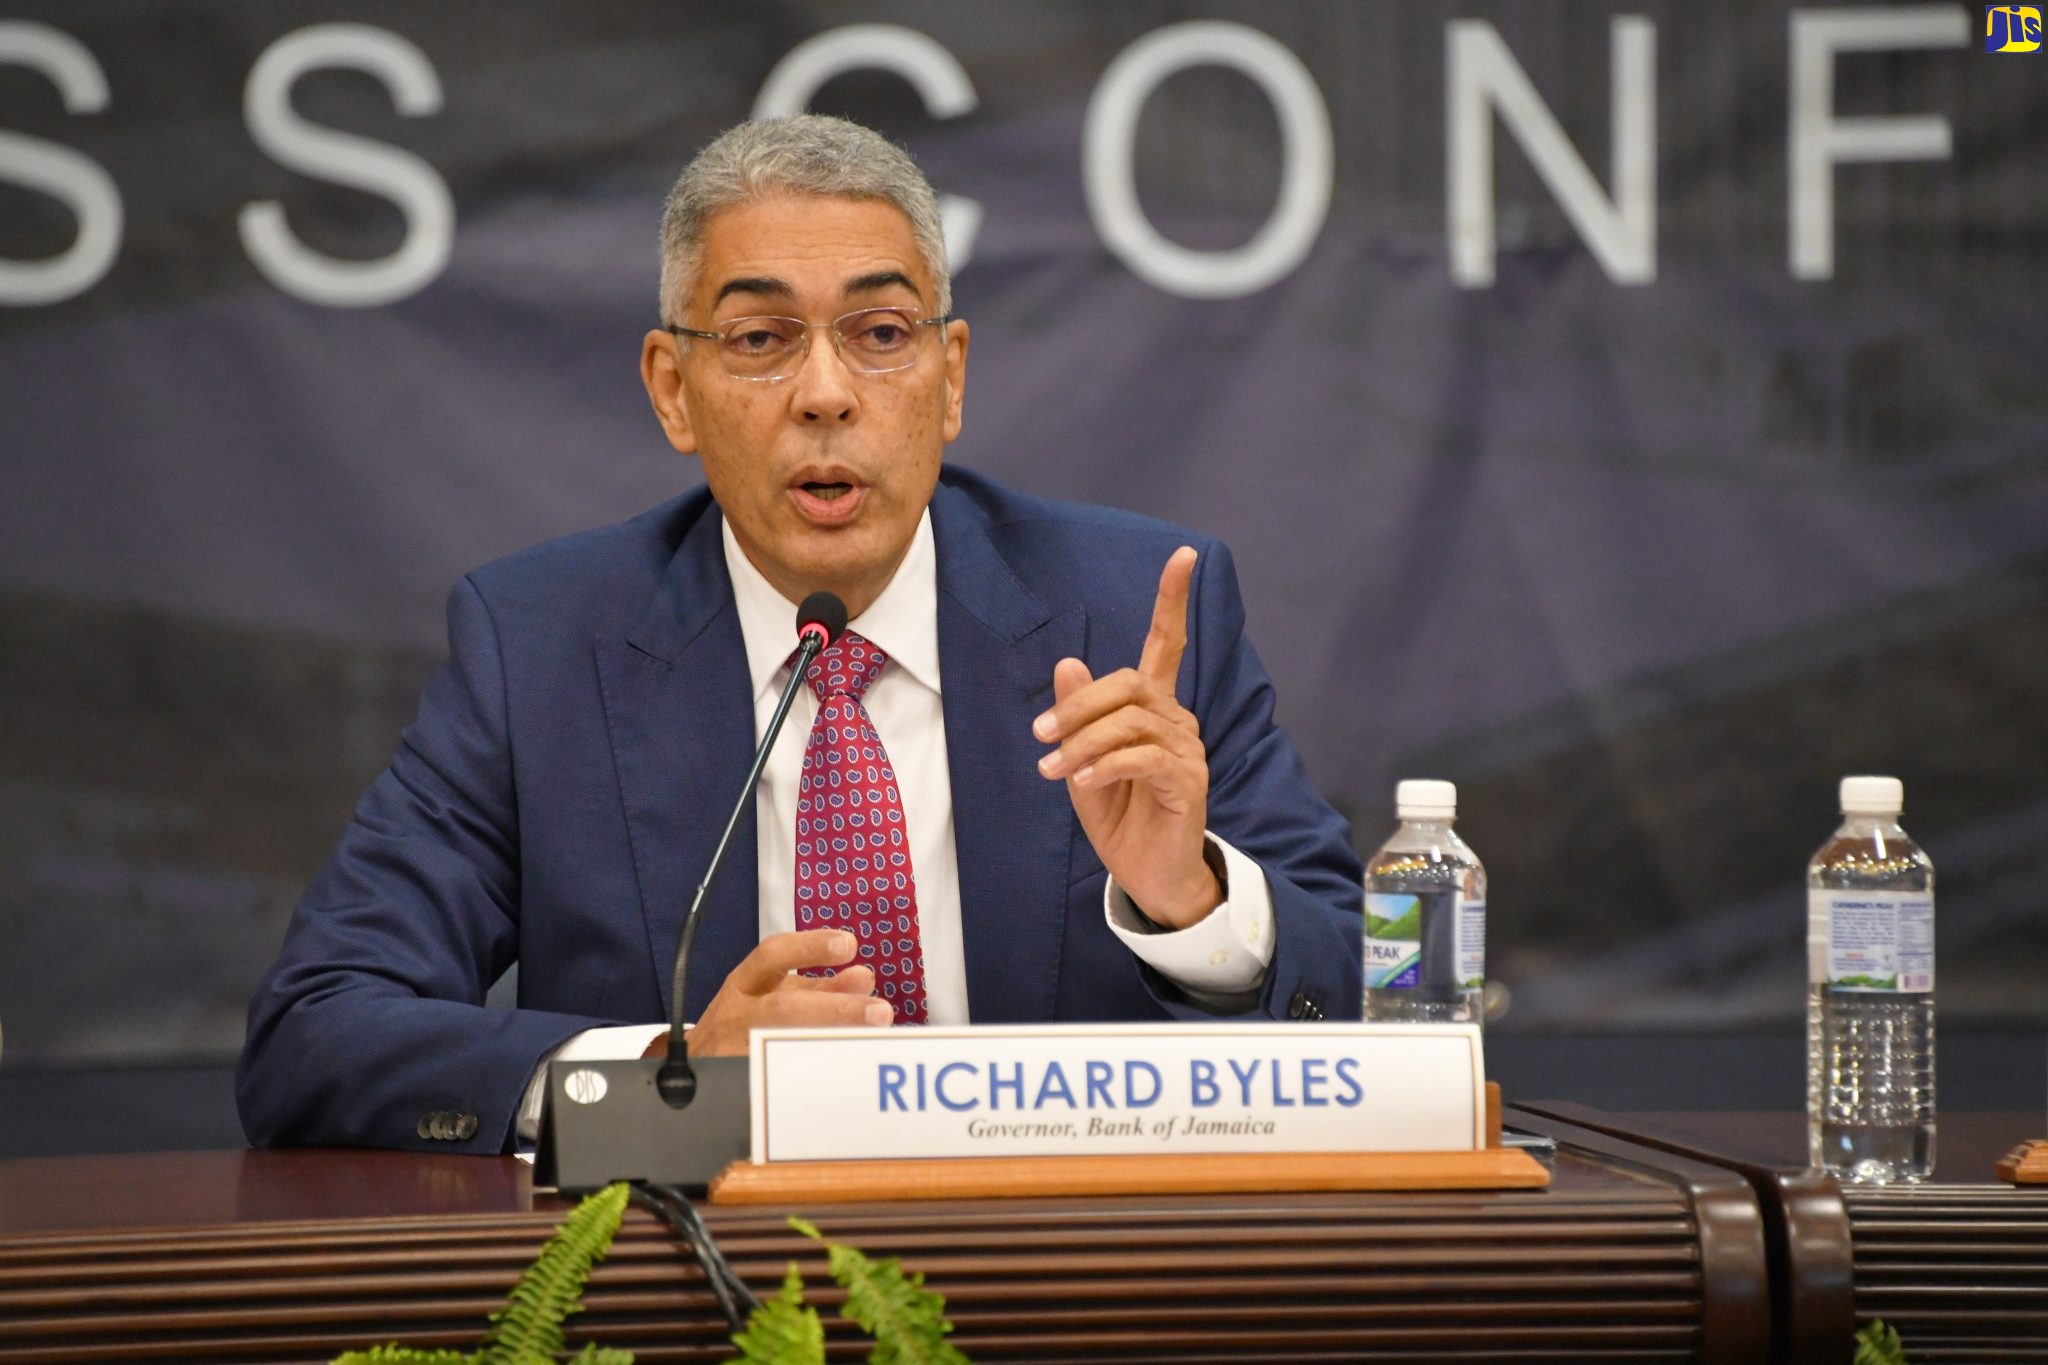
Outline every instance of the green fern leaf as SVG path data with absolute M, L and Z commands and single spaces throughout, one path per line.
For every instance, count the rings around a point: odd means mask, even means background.
M 849 1292 L 842 1313 L 872 1334 L 877 1344 L 869 1359 L 872 1365 L 967 1365 L 967 1358 L 943 1338 L 953 1329 L 944 1316 L 944 1297 L 923 1287 L 923 1274 L 905 1275 L 899 1258 L 872 1259 L 852 1248 L 833 1244 L 828 1251 L 833 1275 Z
M 1898 1332 L 1880 1320 L 1874 1320 L 1856 1334 L 1857 1345 L 1853 1365 L 1909 1365 Z
M 478 1357 L 479 1365 L 530 1365 L 534 1362 L 552 1362 L 565 1348 L 563 1325 L 569 1316 L 581 1310 L 581 1293 L 593 1265 L 603 1259 L 622 1220 L 629 1195 L 627 1184 L 615 1183 L 586 1197 L 552 1236 L 510 1294 L 503 1309 L 493 1314 Z
M 332 1365 L 476 1365 L 477 1358 L 473 1355 L 443 1350 L 415 1348 L 392 1343 L 377 1346 L 365 1351 L 348 1351 L 336 1358 Z
M 970 1365 L 968 1358 L 944 1339 L 953 1328 L 944 1315 L 944 1296 L 923 1287 L 922 1273 L 905 1276 L 899 1258 L 873 1260 L 856 1249 L 827 1241 L 826 1246 L 832 1275 L 849 1293 L 841 1314 L 860 1326 L 876 1339 L 869 1365 Z M 812 1239 L 826 1241 L 818 1229 L 793 1217 L 790 1225 Z
M 803 1306 L 803 1281 L 795 1263 L 790 1262 L 780 1292 L 762 1303 L 750 1316 L 745 1328 L 730 1339 L 742 1352 L 735 1365 L 824 1365 L 824 1330 L 817 1311 Z
M 634 1354 L 622 1349 L 598 1347 L 594 1344 L 586 1344 L 582 1351 L 572 1358 L 571 1365 L 634 1365 Z

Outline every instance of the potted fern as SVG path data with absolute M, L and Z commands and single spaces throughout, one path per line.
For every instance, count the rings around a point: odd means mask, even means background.
M 547 1242 L 496 1313 L 476 1353 L 388 1345 L 338 1355 L 333 1365 L 545 1365 L 567 1358 L 577 1365 L 633 1365 L 632 1352 L 589 1344 L 570 1357 L 563 1325 L 582 1308 L 581 1295 L 593 1266 L 605 1256 L 620 1225 L 631 1191 L 625 1183 L 616 1183 L 586 1197 Z M 841 1314 L 861 1327 L 877 1344 L 871 1360 L 906 1365 L 971 1365 L 965 1356 L 944 1339 L 953 1328 L 944 1316 L 944 1297 L 924 1287 L 922 1274 L 905 1274 L 898 1258 L 872 1259 L 853 1248 L 827 1241 L 815 1226 L 792 1216 L 790 1226 L 825 1245 L 832 1276 L 848 1293 Z M 802 1276 L 791 1261 L 779 1292 L 762 1302 L 733 1340 L 739 1352 L 734 1365 L 824 1365 L 824 1328 L 816 1309 L 804 1304 Z

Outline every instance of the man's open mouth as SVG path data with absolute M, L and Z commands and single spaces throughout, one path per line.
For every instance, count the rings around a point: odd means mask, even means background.
M 844 482 L 814 482 L 799 484 L 804 491 L 824 501 L 833 501 L 852 490 L 852 485 Z

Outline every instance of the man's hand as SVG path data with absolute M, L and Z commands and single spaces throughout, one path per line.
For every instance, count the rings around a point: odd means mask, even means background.
M 874 996 L 874 972 L 866 966 L 841 966 L 855 959 L 858 943 L 854 933 L 821 929 L 770 935 L 763 939 L 732 971 L 686 1038 L 690 1056 L 745 1055 L 754 1028 L 790 1026 L 886 1026 L 893 1020 L 892 1006 Z M 809 967 L 842 967 L 834 976 L 817 978 L 794 975 L 795 970 Z M 645 1056 L 666 1055 L 667 1040 L 665 1035 L 649 1046 Z
M 1186 642 L 1186 612 L 1197 552 L 1184 545 L 1169 558 L 1162 574 L 1152 619 L 1138 665 L 1095 679 L 1079 658 L 1062 659 L 1054 669 L 1055 706 L 1034 721 L 1033 735 L 1060 747 L 1040 760 L 1039 771 L 1050 780 L 1064 778 L 1081 826 L 1108 871 L 1150 920 L 1177 930 L 1198 922 L 1222 901 L 1222 888 L 1203 858 L 1208 780 L 1205 749 L 1195 717 L 1179 704 L 1173 692 Z

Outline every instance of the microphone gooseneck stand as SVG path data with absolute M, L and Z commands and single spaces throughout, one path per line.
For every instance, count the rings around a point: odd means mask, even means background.
M 848 613 L 842 600 L 830 592 L 822 591 L 810 594 L 799 608 L 797 620 L 799 643 L 790 679 L 783 691 L 750 768 L 741 793 L 722 832 L 704 876 L 685 915 L 671 981 L 668 1054 L 656 1077 L 656 1090 L 671 1108 L 686 1108 L 695 1097 L 698 1082 L 689 1062 L 685 1040 L 687 963 L 705 899 L 722 866 L 734 834 L 750 804 L 769 755 L 811 663 L 845 628 Z
M 657 1073 L 655 1086 L 663 1101 L 676 1110 L 687 1107 L 696 1096 L 697 1078 L 689 1063 L 685 1041 L 687 962 L 705 899 L 722 866 L 734 834 L 752 799 L 769 755 L 808 670 L 819 654 L 844 631 L 848 615 L 844 603 L 834 594 L 819 591 L 806 598 L 797 616 L 799 643 L 790 678 L 779 699 L 734 808 L 724 828 L 685 917 L 672 973 L 667 1057 Z M 722 1313 L 734 1333 L 743 1329 L 749 1314 L 760 1306 L 757 1298 L 731 1268 L 690 1200 L 677 1186 L 637 1180 L 630 1185 L 632 1197 L 664 1220 L 687 1247 L 701 1269 Z

